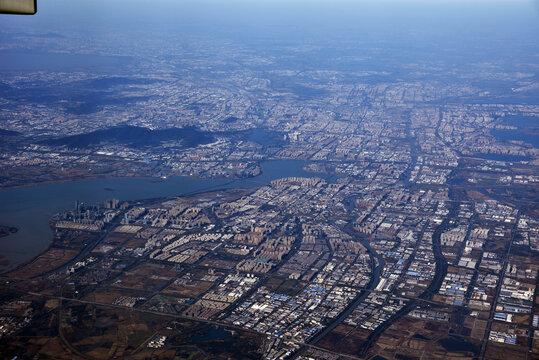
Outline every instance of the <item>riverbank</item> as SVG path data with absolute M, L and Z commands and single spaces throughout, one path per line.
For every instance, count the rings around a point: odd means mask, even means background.
M 150 183 L 158 183 L 164 181 L 169 178 L 176 177 L 187 177 L 193 180 L 199 180 L 203 181 L 212 180 L 221 180 L 225 179 L 230 181 L 239 180 L 253 179 L 259 176 L 251 177 L 224 178 L 220 177 L 210 178 L 205 178 L 189 175 L 172 175 L 168 177 L 150 176 L 146 173 L 136 174 L 137 173 L 123 176 L 111 176 L 104 174 L 88 174 L 88 176 L 69 177 L 63 179 L 51 180 L 36 182 L 30 182 L 14 186 L 0 186 L 0 192 L 10 190 L 22 189 L 40 186 L 63 184 L 82 181 L 97 180 L 133 179 L 144 179 Z
M 0 264 L 0 273 L 10 271 L 36 257 L 48 247 L 53 235 L 48 222 L 55 213 L 71 209 L 75 206 L 75 201 L 91 204 L 101 203 L 108 199 L 114 198 L 124 201 L 183 195 L 219 189 L 240 188 L 262 186 L 268 184 L 273 180 L 286 177 L 324 177 L 323 175 L 308 173 L 302 169 L 307 162 L 298 160 L 278 160 L 262 162 L 262 173 L 256 177 L 244 179 L 217 179 L 207 180 L 176 176 L 165 178 L 134 178 L 130 177 L 90 179 L 24 187 L 0 191 L 0 217 L 3 223 L 18 228 L 18 232 L 10 235 L 10 241 L 0 241 L 0 253 L 9 264 Z

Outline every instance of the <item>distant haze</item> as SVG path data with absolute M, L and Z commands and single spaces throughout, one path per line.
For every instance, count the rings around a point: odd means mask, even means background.
M 115 1 L 95 0 L 89 1 L 49 0 L 38 2 L 39 10 L 37 15 L 32 17 L 2 16 L 0 29 L 23 25 L 29 30 L 57 31 L 61 30 L 82 31 L 88 30 L 101 31 L 155 30 L 168 31 L 211 32 L 223 27 L 232 35 L 244 36 L 249 35 L 255 36 L 267 33 L 287 33 L 291 35 L 304 36 L 325 34 L 330 36 L 334 32 L 363 31 L 367 33 L 355 34 L 359 39 L 375 33 L 382 37 L 397 36 L 402 37 L 423 35 L 433 38 L 440 36 L 466 42 L 459 35 L 472 31 L 485 38 L 509 37 L 516 35 L 539 35 L 539 7 L 536 1 L 355 1 L 204 1 Z

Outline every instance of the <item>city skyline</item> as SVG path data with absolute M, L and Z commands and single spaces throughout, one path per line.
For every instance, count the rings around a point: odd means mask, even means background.
M 230 359 L 532 359 L 539 356 L 539 210 L 538 203 L 539 171 L 539 8 L 535 1 L 395 1 L 193 2 L 76 2 L 56 0 L 39 3 L 36 16 L 0 16 L 0 357 L 74 359 L 153 358 Z

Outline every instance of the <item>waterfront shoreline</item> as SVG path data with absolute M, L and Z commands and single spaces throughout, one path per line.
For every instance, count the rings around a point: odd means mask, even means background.
M 3 205 L 0 209 L 0 216 L 4 216 L 4 222 L 19 228 L 18 232 L 12 241 L 0 243 L 0 253 L 9 261 L 8 265 L 0 266 L 0 274 L 6 274 L 33 260 L 49 248 L 53 235 L 50 229 L 50 225 L 45 225 L 55 213 L 69 209 L 76 200 L 86 203 L 99 203 L 108 199 L 117 198 L 122 201 L 140 200 L 159 197 L 184 196 L 221 189 L 258 187 L 269 183 L 273 180 L 288 177 L 313 177 L 326 178 L 318 174 L 309 173 L 303 170 L 306 161 L 271 160 L 262 162 L 262 171 L 258 176 L 249 178 L 235 179 L 200 179 L 189 176 L 173 176 L 166 179 L 154 177 L 130 177 L 88 178 L 81 180 L 46 184 L 40 183 L 33 186 L 26 186 L 15 189 L 0 190 L 0 195 Z M 24 255 L 31 248 L 39 248 L 38 252 L 29 258 Z

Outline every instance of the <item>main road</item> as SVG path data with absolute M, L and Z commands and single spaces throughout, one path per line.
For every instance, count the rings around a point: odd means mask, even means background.
M 360 292 L 358 296 L 330 323 L 323 329 L 313 337 L 295 353 L 291 355 L 290 359 L 296 359 L 310 347 L 318 348 L 319 347 L 309 345 L 315 344 L 336 328 L 340 324 L 355 310 L 357 306 L 363 302 L 370 293 L 372 291 L 376 288 L 380 280 L 381 273 L 385 263 L 383 259 L 370 245 L 368 239 L 365 239 L 357 238 L 365 248 L 371 257 L 372 276 L 366 288 Z M 343 230 L 353 237 L 357 235 L 348 229 L 349 225 Z

